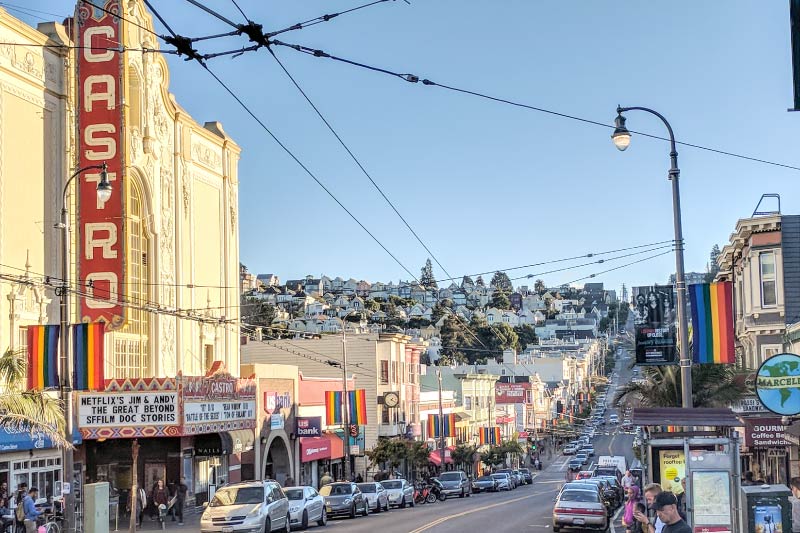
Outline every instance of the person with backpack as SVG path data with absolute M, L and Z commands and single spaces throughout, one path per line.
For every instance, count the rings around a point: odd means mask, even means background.
M 13 503 L 15 511 L 14 513 L 15 527 L 15 533 L 24 533 L 25 529 L 24 520 L 24 506 L 23 501 L 27 494 L 27 483 L 23 482 L 23 483 L 18 484 Z

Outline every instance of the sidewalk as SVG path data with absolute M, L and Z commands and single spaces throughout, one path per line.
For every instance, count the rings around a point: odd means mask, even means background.
M 184 515 L 184 525 L 180 526 L 177 521 L 172 522 L 172 516 L 167 516 L 165 524 L 165 530 L 192 533 L 197 533 L 200 529 L 200 517 L 202 513 L 202 509 L 196 510 L 192 509 L 186 511 Z M 161 523 L 157 520 L 153 520 L 145 514 L 141 528 L 137 528 L 137 531 L 161 531 Z M 110 531 L 128 531 L 129 527 L 129 516 L 120 516 L 119 529 L 115 530 L 113 521 L 111 522 Z

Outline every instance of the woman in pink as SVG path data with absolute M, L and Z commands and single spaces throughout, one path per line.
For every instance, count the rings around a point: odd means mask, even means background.
M 625 526 L 626 533 L 632 533 L 632 528 L 637 521 L 634 517 L 634 513 L 636 509 L 636 506 L 641 500 L 639 489 L 638 485 L 631 485 L 626 492 L 626 499 L 622 521 L 624 528 Z

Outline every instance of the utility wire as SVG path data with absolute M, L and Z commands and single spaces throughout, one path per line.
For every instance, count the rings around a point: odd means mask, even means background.
M 419 243 L 448 277 L 451 276 L 436 256 L 413 228 L 407 220 L 399 211 L 395 205 L 387 196 L 383 190 L 376 182 L 360 161 L 325 117 L 292 75 L 270 47 L 268 50 L 282 70 L 312 108 L 328 129 L 334 136 L 362 172 Z
M 240 6 L 236 0 L 231 0 L 233 4 L 245 20 L 249 21 L 249 19 Z
M 165 50 L 150 48 L 129 48 L 122 45 L 115 47 L 107 47 L 94 45 L 90 46 L 83 46 L 56 44 L 25 43 L 15 42 L 0 42 L 0 46 L 13 46 L 36 47 L 52 49 L 77 50 L 83 50 L 87 49 L 94 50 L 105 50 L 122 53 L 127 52 L 155 53 L 170 54 L 178 55 L 177 50 Z
M 454 92 L 465 94 L 488 100 L 576 121 L 612 129 L 616 127 L 614 125 L 519 102 L 449 85 L 438 83 L 429 79 L 421 79 L 416 75 L 408 73 L 401 73 L 332 55 L 322 50 L 275 40 L 271 40 L 271 44 L 287 47 L 314 57 L 324 58 L 395 77 L 411 83 L 421 83 L 427 86 L 434 86 Z M 793 170 L 800 171 L 800 167 L 784 163 L 764 159 L 692 143 L 676 140 L 676 144 L 731 157 Z M 629 131 L 633 133 L 658 140 L 669 141 L 669 138 L 634 130 Z

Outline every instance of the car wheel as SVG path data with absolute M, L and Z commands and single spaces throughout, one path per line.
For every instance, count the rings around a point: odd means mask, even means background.
M 354 502 L 351 506 L 349 517 L 352 519 L 356 518 L 356 507 Z
M 319 526 L 326 526 L 327 522 L 327 514 L 325 509 L 323 506 L 321 513 L 320 518 L 317 522 L 318 527 Z
M 305 530 L 306 529 L 308 528 L 308 523 L 309 519 L 307 510 L 304 510 L 302 517 L 301 524 L 301 529 Z
M 399 506 L 401 509 L 406 507 L 406 498 L 403 494 L 401 502 Z
M 283 529 L 285 533 L 291 533 L 291 527 L 290 516 L 288 513 L 285 518 L 285 525 Z
M 390 507 L 388 499 L 387 499 L 385 504 L 384 511 L 387 511 L 387 513 L 390 509 Z
M 270 533 L 271 531 L 271 523 L 269 518 L 267 518 L 265 519 L 264 528 L 264 532 L 266 533 Z
M 413 498 L 414 497 L 412 497 L 410 505 L 412 508 L 415 507 L 416 503 Z
M 376 506 L 375 513 L 380 513 L 382 509 L 379 499 L 376 499 Z
M 364 502 L 364 505 L 363 516 L 366 516 L 365 517 L 369 515 L 369 503 L 366 499 Z

